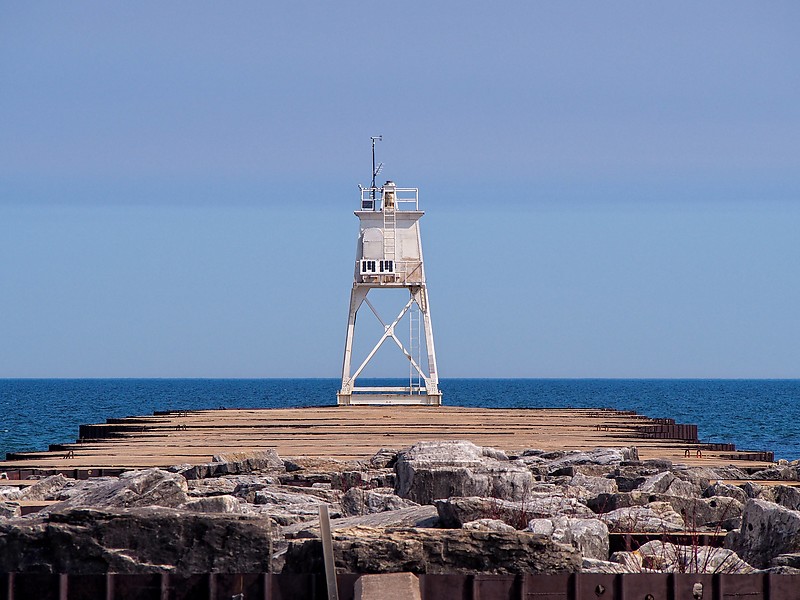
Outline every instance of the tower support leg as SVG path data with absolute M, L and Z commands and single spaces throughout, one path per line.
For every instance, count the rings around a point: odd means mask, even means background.
M 423 319 L 423 326 L 426 344 L 428 368 L 428 376 L 426 379 L 426 388 L 431 404 L 439 405 L 441 402 L 441 394 L 438 388 L 438 373 L 429 301 L 428 296 L 427 287 L 423 285 L 412 292 L 422 313 Z
M 369 291 L 369 288 L 357 285 L 354 285 L 351 292 L 350 307 L 349 312 L 342 372 L 342 385 L 340 391 L 337 395 L 337 401 L 339 405 L 349 405 L 352 392 L 353 383 L 351 379 L 352 350 L 357 312 L 364 301 Z

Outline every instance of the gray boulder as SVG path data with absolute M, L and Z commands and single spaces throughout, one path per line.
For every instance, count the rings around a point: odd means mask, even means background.
M 342 516 L 342 510 L 339 501 L 340 493 L 318 488 L 298 488 L 291 486 L 269 486 L 254 492 L 253 499 L 253 504 L 247 503 L 246 511 L 268 516 L 281 526 L 289 525 L 317 519 L 321 503 L 327 505 L 331 518 L 337 518 Z M 338 494 L 332 497 L 326 497 L 326 494 Z
M 582 572 L 585 573 L 612 574 L 618 574 L 627 572 L 622 564 L 608 561 L 585 558 L 583 558 L 582 565 Z
M 369 459 L 369 464 L 372 468 L 376 469 L 393 468 L 396 461 L 399 450 L 387 448 L 381 448 Z
M 223 465 L 229 465 L 230 467 L 223 469 L 226 473 L 234 474 L 239 473 L 247 473 L 255 471 L 285 471 L 284 461 L 280 458 L 275 449 L 269 449 L 248 451 L 242 452 L 230 452 L 212 456 L 212 462 Z
M 462 528 L 469 530 L 480 530 L 502 532 L 516 532 L 515 528 L 498 519 L 480 519 L 468 522 L 463 524 Z
M 604 477 L 590 476 L 580 472 L 573 476 L 570 481 L 567 488 L 566 495 L 572 496 L 584 499 L 597 496 L 601 494 L 613 494 L 618 492 L 616 480 Z
M 800 511 L 800 491 L 797 487 L 782 485 L 778 485 L 771 488 L 771 496 L 770 500 L 788 509 L 796 511 Z
M 187 502 L 182 508 L 189 511 L 204 513 L 218 513 L 237 514 L 242 513 L 242 505 L 237 498 L 229 495 L 222 495 L 220 496 L 210 496 L 193 499 Z
M 621 508 L 598 516 L 607 526 L 610 532 L 660 532 L 681 531 L 685 527 L 683 518 L 666 502 L 653 502 L 645 506 L 637 506 Z
M 550 461 L 548 465 L 549 471 L 553 473 L 566 467 L 575 467 L 581 465 L 598 465 L 610 467 L 618 465 L 623 461 L 638 460 L 638 450 L 634 447 L 624 448 L 598 448 L 588 451 L 574 451 L 566 452 L 561 456 Z
M 8 518 L 19 517 L 21 513 L 20 505 L 14 501 L 0 501 L 0 518 Z
M 687 529 L 693 530 L 711 527 L 719 527 L 723 529 L 730 529 L 734 526 L 739 527 L 738 520 L 741 517 L 744 505 L 734 498 L 721 496 L 708 498 L 692 498 L 663 496 L 663 499 L 669 503 L 683 518 Z
M 366 469 L 355 470 L 349 469 L 332 473 L 330 477 L 331 481 L 331 487 L 342 491 L 346 491 L 354 487 L 367 488 L 373 488 L 394 487 L 396 484 L 396 476 L 394 471 L 389 469 Z
M 579 518 L 594 518 L 594 514 L 590 509 L 573 498 L 546 495 L 538 497 L 530 497 L 525 501 L 511 501 L 477 497 L 456 497 L 434 501 L 443 527 L 457 528 L 462 527 L 464 523 L 485 518 L 499 519 L 517 529 L 524 529 L 530 520 L 536 518 L 547 518 L 557 516 L 569 516 Z
M 567 518 L 567 526 L 570 533 L 570 543 L 579 550 L 583 558 L 587 558 L 599 560 L 606 560 L 609 556 L 609 532 L 606 524 L 598 519 L 573 519 Z
M 782 575 L 800 575 L 800 569 L 783 565 L 773 566 L 758 572 L 769 574 Z
M 21 490 L 17 496 L 17 499 L 22 500 L 37 501 L 52 500 L 56 499 L 57 493 L 69 484 L 74 481 L 61 474 L 57 474 L 39 480 L 33 485 Z
M 745 561 L 757 568 L 767 568 L 772 559 L 780 555 L 800 552 L 800 513 L 763 500 L 750 500 L 744 507 L 741 530 L 729 532 L 725 540 L 725 547 L 734 551 Z
M 283 460 L 279 457 L 274 449 L 266 449 L 242 452 L 232 452 L 212 456 L 212 462 L 196 465 L 177 465 L 169 469 L 190 480 L 203 479 L 209 477 L 220 477 L 229 475 L 244 474 L 259 472 L 282 473 L 287 470 Z
M 472 496 L 495 497 L 513 500 L 525 498 L 534 479 L 530 471 L 525 466 L 507 460 L 502 452 L 489 448 L 483 448 L 466 441 L 437 441 L 433 442 L 421 442 L 398 454 L 395 470 L 396 475 L 395 494 L 422 504 L 429 504 L 435 500 L 455 496 Z
M 89 574 L 108 573 L 171 573 L 183 576 L 204 573 L 244 573 L 267 572 L 269 568 L 268 546 L 272 527 L 268 519 L 238 515 L 199 514 L 170 509 L 149 507 L 145 508 L 100 510 L 88 508 L 75 508 L 41 517 L 16 519 L 0 522 L 0 572 Z
M 789 553 L 787 554 L 782 554 L 775 557 L 770 561 L 770 567 L 788 567 L 796 569 L 800 569 L 800 553 Z
M 439 528 L 439 522 L 438 515 L 435 507 L 431 505 L 415 506 L 394 511 L 387 511 L 363 515 L 331 519 L 331 530 L 336 530 L 355 527 L 390 528 Z M 318 519 L 312 519 L 307 521 L 288 525 L 281 530 L 289 539 L 298 538 L 319 537 L 319 526 Z
M 740 487 L 717 481 L 703 491 L 703 496 L 705 497 L 722 496 L 734 498 L 743 505 L 747 502 L 748 497 L 745 491 Z
M 248 503 L 256 503 L 256 493 L 262 490 L 270 489 L 274 489 L 275 486 L 265 482 L 241 482 L 243 483 L 238 483 L 230 493 L 230 494 Z
M 670 472 L 662 472 L 649 477 L 638 487 L 638 491 L 645 493 L 653 493 L 684 497 L 688 498 L 701 496 L 702 488 L 698 485 L 679 478 Z
M 124 473 L 117 479 L 113 478 L 95 482 L 92 485 L 75 489 L 68 499 L 53 505 L 46 510 L 56 512 L 72 507 L 83 506 L 98 508 L 126 508 L 150 506 L 177 507 L 186 503 L 189 498 L 187 494 L 188 488 L 186 481 L 181 475 L 155 468 L 141 471 L 132 471 Z
M 750 574 L 756 570 L 740 558 L 733 552 L 727 549 L 704 546 L 683 546 L 657 540 L 648 542 L 639 547 L 635 553 L 625 553 L 634 555 L 632 560 L 627 561 L 621 560 L 616 552 L 614 559 L 629 566 L 641 561 L 641 571 L 652 571 L 666 573 L 709 573 L 732 574 Z
M 571 545 L 580 551 L 583 558 L 607 561 L 609 554 L 609 546 L 608 527 L 598 519 L 579 519 L 564 517 L 556 517 L 551 519 L 532 519 L 528 525 L 528 530 L 534 533 L 547 536 L 556 542 Z
M 447 530 L 413 529 L 355 528 L 333 530 L 336 570 L 348 573 L 386 573 L 391 572 L 432 573 L 520 573 L 541 574 L 578 572 L 582 566 L 579 552 L 570 546 L 558 544 L 545 537 L 525 532 L 503 532 L 469 529 Z M 324 573 L 321 542 L 314 539 L 291 542 L 287 551 L 283 573 Z
M 688 481 L 692 481 L 700 485 L 704 488 L 708 486 L 711 482 L 715 482 L 721 480 L 745 480 L 749 478 L 748 474 L 741 469 L 733 465 L 721 466 L 694 466 L 676 465 L 673 470 L 674 474 Z
M 646 493 L 638 491 L 613 494 L 603 494 L 587 500 L 587 504 L 592 510 L 601 515 L 632 507 L 644 507 L 654 503 L 668 503 L 683 519 L 685 527 L 690 529 L 719 526 L 728 529 L 739 526 L 736 520 L 741 516 L 743 504 L 734 498 L 728 497 L 719 497 L 705 498 L 674 496 L 660 493 Z
M 391 511 L 412 506 L 419 506 L 415 502 L 397 496 L 391 488 L 379 488 L 371 490 L 367 490 L 360 488 L 350 488 L 341 498 L 342 511 L 343 515 L 348 516 L 360 515 L 386 511 Z
M 596 514 L 604 514 L 622 508 L 627 508 L 633 506 L 643 506 L 652 501 L 658 500 L 658 495 L 648 494 L 643 494 L 637 491 L 631 492 L 602 493 L 584 500 L 589 508 Z
M 757 483 L 750 481 L 746 481 L 746 482 L 738 486 L 744 491 L 748 498 L 752 499 L 756 499 L 760 498 L 764 491 L 764 487 Z
M 753 473 L 750 477 L 756 480 L 772 480 L 795 481 L 800 481 L 800 466 L 794 465 L 780 466 L 782 465 L 778 465 Z
M 233 494 L 239 484 L 235 479 L 224 477 L 212 478 L 187 481 L 188 487 L 188 494 L 193 497 L 200 497 L 229 495 Z
M 614 479 L 617 484 L 618 490 L 622 492 L 629 492 L 635 490 L 647 480 L 647 478 L 665 471 L 666 470 L 655 465 L 639 464 L 623 464 L 615 468 L 609 473 L 609 477 Z

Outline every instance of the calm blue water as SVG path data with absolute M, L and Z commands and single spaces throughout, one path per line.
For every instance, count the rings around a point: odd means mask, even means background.
M 800 380 L 706 380 L 446 379 L 441 382 L 445 404 L 481 407 L 601 407 L 631 410 L 652 417 L 673 417 L 679 422 L 697 424 L 702 441 L 735 443 L 739 449 L 774 450 L 777 458 L 800 459 Z M 106 418 L 150 414 L 156 410 L 217 408 L 284 407 L 334 404 L 339 381 L 335 379 L 230 379 L 96 379 L 56 380 L 0 379 L 0 455 L 8 451 L 46 450 L 50 443 L 75 442 L 80 424 L 104 422 Z M 377 385 L 391 382 L 373 380 Z

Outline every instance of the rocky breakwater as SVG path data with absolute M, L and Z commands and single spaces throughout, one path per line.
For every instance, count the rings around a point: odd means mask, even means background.
M 462 441 L 420 442 L 406 449 L 383 449 L 369 460 L 352 462 L 282 457 L 272 452 L 216 456 L 208 464 L 129 472 L 119 476 L 76 481 L 59 475 L 42 479 L 26 488 L 0 487 L 0 572 L 96 573 L 317 572 L 323 568 L 318 522 L 319 505 L 326 505 L 332 518 L 334 552 L 338 571 L 353 573 L 412 572 L 416 573 L 697 572 L 748 573 L 757 570 L 800 574 L 800 490 L 789 485 L 800 480 L 800 466 L 787 463 L 750 476 L 735 467 L 691 467 L 662 460 L 639 460 L 636 448 L 599 448 L 588 451 L 545 452 L 531 448 L 511 453 Z M 20 506 L 27 500 L 51 502 L 43 511 L 21 517 Z M 640 547 L 626 551 L 613 551 L 613 536 L 625 536 Z M 724 547 L 697 546 L 701 535 L 724 540 Z M 765 480 L 784 479 L 787 485 L 760 485 Z

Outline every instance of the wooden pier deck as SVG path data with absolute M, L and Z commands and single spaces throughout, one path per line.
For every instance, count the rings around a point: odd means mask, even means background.
M 714 450 L 693 440 L 691 426 L 674 425 L 664 431 L 663 421 L 620 411 L 589 409 L 494 409 L 451 407 L 331 407 L 275 409 L 230 409 L 178 412 L 111 420 L 104 424 L 81 426 L 81 440 L 73 444 L 52 446 L 50 452 L 16 453 L 0 464 L 0 471 L 19 475 L 74 471 L 92 475 L 119 470 L 212 462 L 212 455 L 274 448 L 283 457 L 331 458 L 348 460 L 367 458 L 383 447 L 400 449 L 421 440 L 469 440 L 479 445 L 491 446 L 513 452 L 528 448 L 550 450 L 594 448 L 600 446 L 637 446 L 641 459 L 664 458 L 683 463 L 708 465 L 735 464 L 744 467 L 765 466 L 765 458 L 756 456 L 756 460 L 731 460 L 749 456 L 729 450 Z M 702 457 L 695 456 L 698 449 L 702 450 Z

